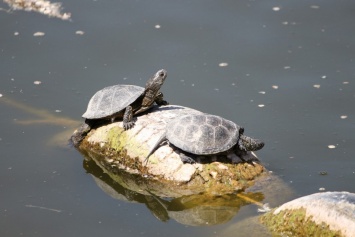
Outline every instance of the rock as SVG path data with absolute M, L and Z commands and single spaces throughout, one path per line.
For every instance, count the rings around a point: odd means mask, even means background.
M 279 235 L 298 236 L 338 236 L 355 237 L 355 194 L 347 192 L 326 192 L 324 193 L 317 193 L 299 198 L 284 204 L 261 218 L 262 222 L 266 224 L 272 232 Z
M 157 180 L 161 183 L 165 183 L 166 191 L 162 191 L 161 185 L 159 185 L 160 194 L 164 196 L 178 196 L 195 193 L 206 192 L 216 193 L 233 192 L 244 189 L 250 186 L 254 183 L 255 178 L 263 173 L 264 169 L 254 154 L 249 152 L 247 158 L 247 162 L 243 161 L 234 154 L 217 155 L 211 156 L 198 156 L 195 164 L 183 164 L 179 155 L 182 151 L 176 148 L 171 145 L 165 144 L 161 146 L 151 155 L 147 164 L 144 161 L 148 153 L 165 130 L 167 122 L 171 119 L 186 114 L 197 114 L 202 112 L 185 107 L 174 105 L 153 107 L 149 112 L 138 117 L 135 126 L 131 129 L 124 131 L 121 121 L 108 124 L 91 130 L 80 145 L 78 149 L 90 159 L 92 159 L 107 171 L 115 173 L 115 170 L 124 170 L 130 173 L 139 175 L 147 179 L 153 180 Z M 155 190 L 153 186 L 148 190 Z

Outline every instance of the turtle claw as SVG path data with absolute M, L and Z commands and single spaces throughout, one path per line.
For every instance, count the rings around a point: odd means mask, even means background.
M 132 120 L 131 122 L 127 122 L 123 124 L 124 130 L 128 130 L 134 127 L 135 124 Z

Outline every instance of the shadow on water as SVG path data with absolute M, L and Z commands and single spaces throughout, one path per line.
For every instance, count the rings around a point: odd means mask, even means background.
M 241 207 L 255 203 L 259 204 L 264 198 L 263 192 L 251 192 L 214 196 L 203 194 L 183 196 L 177 198 L 159 197 L 148 190 L 131 190 L 128 185 L 124 186 L 114 180 L 92 160 L 84 160 L 83 166 L 86 171 L 91 174 L 98 186 L 108 195 L 115 199 L 136 203 L 144 204 L 156 218 L 163 222 L 173 219 L 179 223 L 186 225 L 194 226 L 215 225 L 225 223 L 229 221 L 238 214 Z M 145 182 L 150 182 L 149 180 L 145 180 L 136 175 L 130 174 L 123 171 L 119 171 L 115 173 L 117 178 L 126 181 L 123 183 L 135 183 L 139 187 L 143 187 Z

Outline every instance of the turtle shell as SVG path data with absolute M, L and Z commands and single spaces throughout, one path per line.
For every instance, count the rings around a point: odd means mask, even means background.
M 82 116 L 83 118 L 90 119 L 99 119 L 109 117 L 121 111 L 134 102 L 138 98 L 142 95 L 145 89 L 143 87 L 132 85 L 113 85 L 115 86 L 110 86 L 98 91 L 94 95 L 90 100 L 86 112 Z
M 231 148 L 238 142 L 240 127 L 233 122 L 215 115 L 202 114 L 200 115 L 187 115 L 178 117 L 170 121 L 167 126 L 166 137 L 169 141 L 171 143 L 177 147 L 187 152 L 199 155 L 207 155 L 214 154 L 229 150 Z

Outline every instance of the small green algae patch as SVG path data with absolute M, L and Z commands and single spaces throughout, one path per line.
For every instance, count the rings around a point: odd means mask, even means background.
M 124 131 L 122 128 L 118 127 L 112 127 L 107 134 L 108 146 L 117 151 L 122 151 L 127 143 L 127 137 L 126 133 L 122 132 Z
M 290 236 L 299 237 L 310 236 L 333 237 L 340 237 L 342 236 L 340 231 L 334 231 L 329 229 L 329 225 L 323 222 L 321 224 L 317 224 L 313 221 L 311 217 L 306 217 L 306 208 L 299 208 L 301 209 L 287 210 L 282 211 L 277 214 L 273 214 L 274 211 L 271 211 L 260 217 L 260 221 L 267 226 L 269 230 L 273 233 L 273 236 Z

